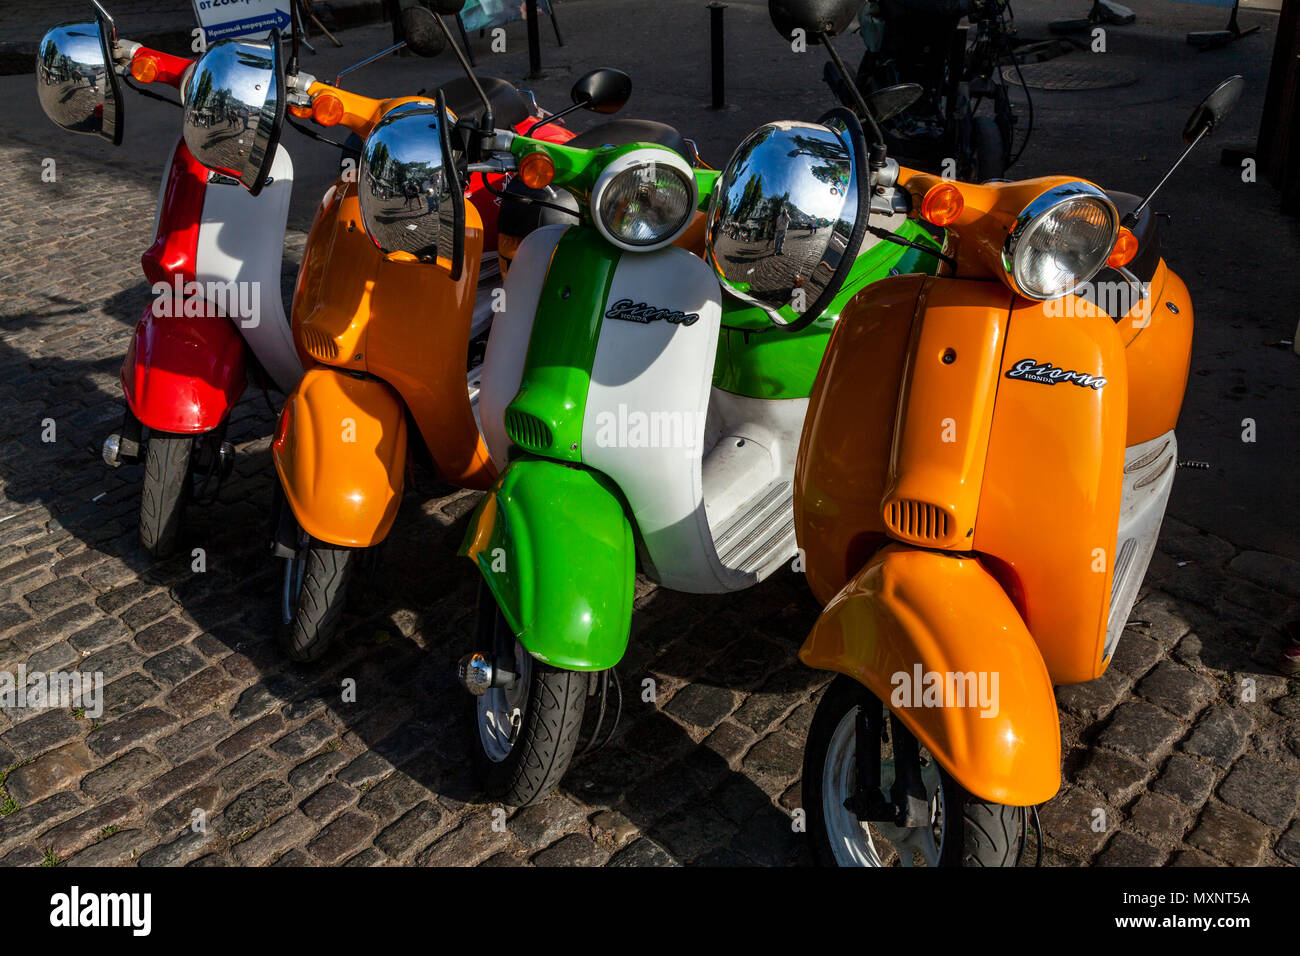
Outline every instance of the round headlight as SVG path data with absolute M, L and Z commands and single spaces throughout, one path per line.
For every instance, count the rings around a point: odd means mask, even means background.
M 591 208 L 597 229 L 609 241 L 620 248 L 631 251 L 649 251 L 664 247 L 678 238 L 690 223 L 698 201 L 698 191 L 692 170 L 683 158 L 668 149 L 638 149 L 623 155 L 609 164 L 597 180 L 591 194 Z
M 1103 191 L 1088 183 L 1076 181 L 1051 188 L 1039 196 L 1018 216 L 1009 233 L 1003 251 L 1003 265 L 1016 291 L 1031 299 L 1048 300 L 1066 296 L 1093 278 L 1104 265 L 1115 243 L 1120 219 L 1113 204 Z
M 266 181 L 275 156 L 285 111 L 285 76 L 280 54 L 278 31 L 273 31 L 270 41 L 220 40 L 210 46 L 194 65 L 181 91 L 184 106 L 183 135 L 188 149 L 203 166 L 236 180 L 256 196 Z

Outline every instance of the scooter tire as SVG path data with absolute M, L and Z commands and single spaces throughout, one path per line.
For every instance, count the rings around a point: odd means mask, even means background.
M 970 795 L 947 771 L 940 768 L 940 781 L 948 822 L 939 850 L 939 865 L 944 866 L 984 867 L 1010 867 L 1016 865 L 1022 848 L 1024 809 L 985 802 Z M 839 866 L 828 831 L 823 800 L 823 770 L 836 728 L 846 715 L 869 699 L 871 692 L 852 678 L 839 674 L 828 688 L 814 714 L 805 748 L 802 772 L 802 800 L 806 813 L 806 825 L 816 863 L 821 866 Z
M 305 569 L 301 588 L 294 600 L 292 619 L 281 624 L 280 643 L 285 652 L 293 661 L 304 662 L 314 661 L 322 657 L 337 636 L 346 602 L 348 587 L 358 562 L 360 549 L 336 546 L 312 539 L 306 548 Z M 293 574 L 293 562 L 286 561 L 285 574 Z
M 192 455 L 194 442 L 193 436 L 152 431 L 147 442 L 139 518 L 139 540 L 141 548 L 152 558 L 168 557 L 175 549 L 183 522 L 185 509 L 191 494 Z
M 479 729 L 479 697 L 470 697 L 470 743 L 476 773 L 486 794 L 492 799 L 511 807 L 525 806 L 541 800 L 555 790 L 569 768 L 580 736 L 590 680 L 588 673 L 558 669 L 533 658 L 527 695 L 522 710 L 520 727 L 514 744 L 504 760 L 494 761 L 487 755 Z M 494 653 L 494 642 L 501 636 L 511 648 L 515 639 L 507 622 L 485 587 L 479 605 L 478 650 L 483 653 Z

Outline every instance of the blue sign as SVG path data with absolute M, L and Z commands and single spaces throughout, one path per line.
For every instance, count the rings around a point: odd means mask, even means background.
M 192 0 L 196 15 L 208 41 L 240 37 L 264 37 L 277 28 L 286 33 L 291 25 L 289 6 L 290 0 Z

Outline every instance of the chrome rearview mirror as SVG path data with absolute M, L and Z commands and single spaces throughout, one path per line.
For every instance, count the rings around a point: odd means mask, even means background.
M 72 132 L 97 135 L 116 145 L 121 144 L 123 127 L 123 103 L 120 78 L 112 67 L 112 53 L 117 39 L 112 19 L 98 9 L 96 21 L 68 23 L 55 27 L 45 34 L 38 47 L 35 66 L 38 97 L 44 112 L 57 125 Z
M 862 246 L 866 225 L 866 160 L 863 133 L 856 117 L 846 109 L 835 109 L 816 124 L 788 121 L 769 123 L 747 136 L 733 154 L 716 186 L 710 210 L 707 238 L 708 257 L 726 292 L 745 303 L 762 308 L 775 324 L 793 331 L 807 326 L 818 318 L 837 293 Z
M 285 113 L 285 77 L 278 29 L 264 42 L 234 39 L 217 41 L 198 59 L 182 92 L 184 103 L 183 135 L 188 148 L 199 162 L 215 172 L 231 177 L 256 196 L 262 189 L 274 160 Z
M 383 253 L 403 252 L 429 262 L 440 258 L 455 263 L 456 218 L 452 182 L 453 178 L 444 161 L 443 131 L 438 108 L 432 103 L 406 103 L 388 112 L 369 134 L 363 147 L 358 179 L 358 197 L 364 229 Z

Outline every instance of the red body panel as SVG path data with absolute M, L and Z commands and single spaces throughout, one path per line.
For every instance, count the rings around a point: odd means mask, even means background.
M 209 171 L 195 160 L 182 139 L 176 147 L 163 191 L 155 240 L 141 258 L 143 271 L 151 284 L 162 282 L 171 285 L 173 276 L 179 274 L 185 282 L 194 281 L 196 251 Z
M 185 317 L 157 315 L 160 305 L 156 302 L 147 307 L 133 335 L 119 376 L 128 405 L 138 420 L 148 428 L 167 432 L 195 434 L 211 430 L 223 421 L 245 388 L 245 344 L 234 324 L 226 317 Z M 168 305 L 183 309 L 183 304 L 168 300 Z
M 175 433 L 202 433 L 217 427 L 245 389 L 245 342 L 230 319 L 220 316 L 185 316 L 185 301 L 178 301 L 174 290 L 147 307 L 134 333 L 119 376 L 129 408 L 141 423 L 151 429 Z M 170 291 L 179 287 L 189 296 L 186 285 L 195 282 L 195 259 L 208 175 L 181 140 L 176 147 L 163 192 L 155 240 L 142 257 L 142 268 L 151 284 L 165 283 Z

